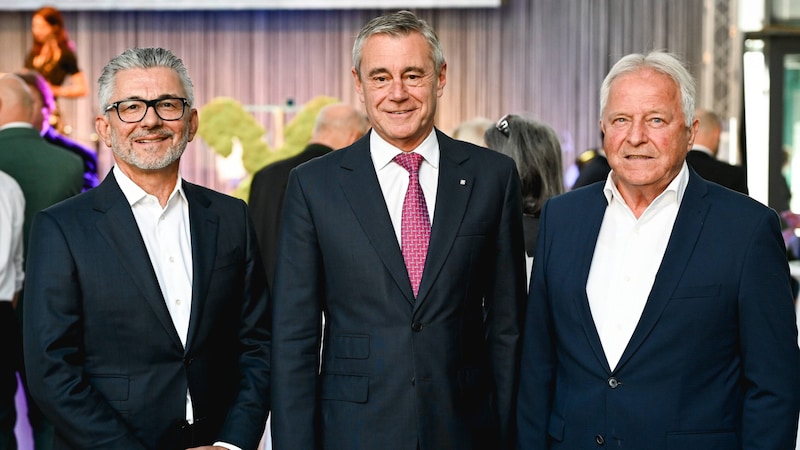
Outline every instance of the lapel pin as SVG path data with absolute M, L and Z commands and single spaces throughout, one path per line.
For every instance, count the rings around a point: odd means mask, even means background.
M 464 179 L 460 179 L 460 180 L 459 184 L 463 186 L 467 185 L 466 184 L 466 180 Z

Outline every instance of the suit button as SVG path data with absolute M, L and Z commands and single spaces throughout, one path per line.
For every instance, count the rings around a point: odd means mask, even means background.
M 595 441 L 597 445 L 601 446 L 604 445 L 604 437 L 601 435 L 596 435 L 595 437 Z
M 612 388 L 612 389 L 616 389 L 618 386 L 622 384 L 622 383 L 618 381 L 615 377 L 612 377 L 608 379 L 608 386 Z
M 423 327 L 423 324 L 419 322 L 413 322 L 411 327 L 414 332 L 418 332 L 422 331 Z

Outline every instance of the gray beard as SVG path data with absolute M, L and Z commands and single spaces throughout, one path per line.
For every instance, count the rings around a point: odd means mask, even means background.
M 186 147 L 188 142 L 188 134 L 184 133 L 182 139 L 174 146 L 170 146 L 167 152 L 159 159 L 155 160 L 148 158 L 143 158 L 131 149 L 125 153 L 119 150 L 119 142 L 115 133 L 111 133 L 111 138 L 112 150 L 116 157 L 128 164 L 142 170 L 158 170 L 169 166 L 180 158 Z

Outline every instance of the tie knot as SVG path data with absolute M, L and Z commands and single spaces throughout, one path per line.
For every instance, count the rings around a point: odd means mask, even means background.
M 423 159 L 423 156 L 417 153 L 411 152 L 405 152 L 395 156 L 393 159 L 396 162 L 400 165 L 410 173 L 418 173 L 421 163 Z

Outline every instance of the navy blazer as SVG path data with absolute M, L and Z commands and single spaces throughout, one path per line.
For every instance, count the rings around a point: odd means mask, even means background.
M 34 220 L 27 263 L 24 314 L 25 361 L 31 394 L 56 428 L 56 448 L 96 449 L 173 449 L 177 425 L 185 419 L 186 389 L 191 391 L 195 418 L 212 437 L 246 449 L 258 446 L 268 411 L 270 341 L 267 290 L 254 232 L 244 202 L 187 182 L 182 183 L 189 205 L 193 267 L 192 304 L 186 348 L 180 343 L 130 206 L 111 173 L 100 186 L 39 213 Z
M 596 242 L 607 204 L 602 182 L 559 196 L 546 204 L 541 217 L 524 337 L 518 413 L 520 449 L 571 449 L 599 447 L 641 449 L 794 449 L 800 399 L 800 358 L 788 267 L 777 214 L 754 200 L 704 180 L 690 169 L 690 178 L 659 271 L 638 324 L 615 370 L 609 368 L 590 310 L 585 287 Z
M 284 203 L 273 310 L 273 446 L 278 449 L 500 449 L 513 447 L 513 416 L 526 276 L 523 249 L 520 181 L 513 160 L 498 153 L 452 139 L 436 131 L 441 154 L 436 202 L 428 252 L 417 300 L 413 295 L 404 261 L 370 155 L 369 133 L 351 146 L 307 162 L 292 171 Z

